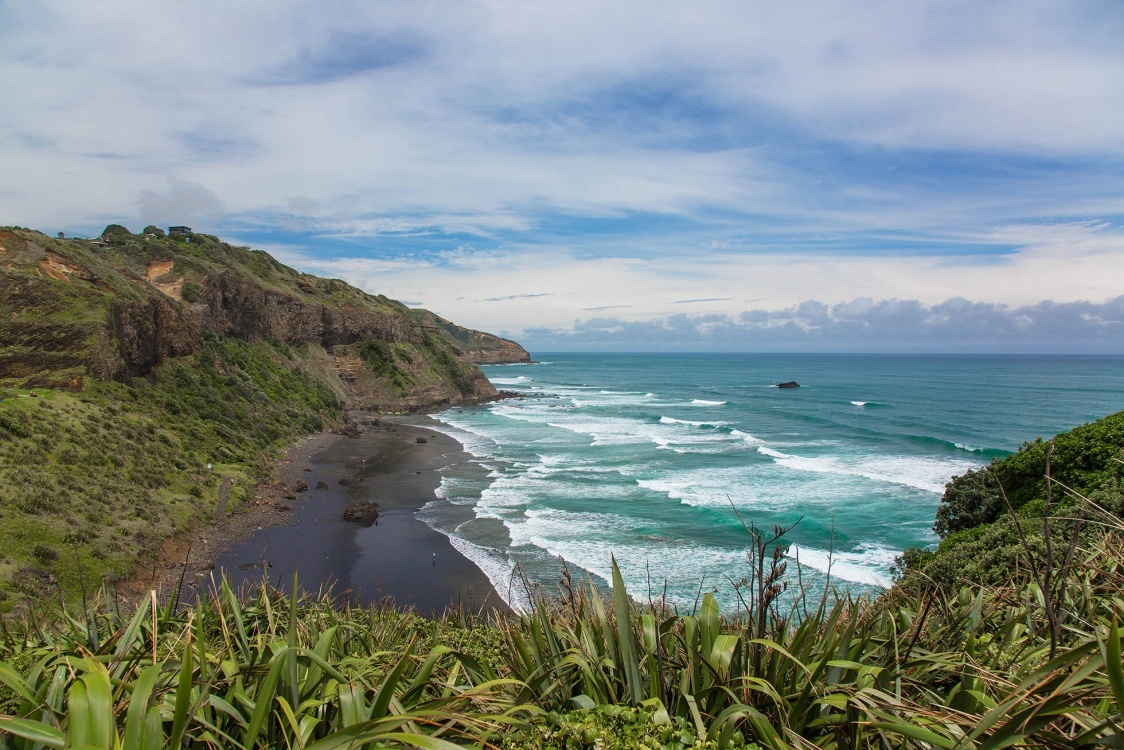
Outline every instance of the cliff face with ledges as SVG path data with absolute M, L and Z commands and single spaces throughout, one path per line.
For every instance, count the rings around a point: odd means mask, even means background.
M 29 230 L 0 230 L 0 382 L 79 388 L 85 378 L 120 379 L 150 375 L 168 360 L 194 355 L 209 336 L 276 342 L 291 348 L 296 362 L 328 381 L 350 404 L 375 409 L 416 409 L 492 398 L 497 392 L 460 349 L 425 325 L 405 306 L 381 296 L 369 295 L 343 282 L 300 274 L 258 251 L 234 247 L 204 234 L 182 239 L 141 237 L 120 232 L 109 236 L 109 247 L 96 247 L 83 240 L 57 240 Z
M 530 354 L 516 342 L 490 334 L 465 328 L 449 321 L 427 310 L 412 310 L 423 322 L 427 329 L 436 332 L 459 349 L 466 361 L 476 364 L 522 364 L 531 362 Z

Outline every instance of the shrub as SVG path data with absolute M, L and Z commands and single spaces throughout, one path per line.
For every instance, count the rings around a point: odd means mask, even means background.
M 676 750 L 723 750 L 717 742 L 699 736 L 683 717 L 662 717 L 658 724 L 652 710 L 616 705 L 608 705 L 566 713 L 551 712 L 535 719 L 527 728 L 505 738 L 501 746 L 504 750 L 548 750 L 556 748 L 610 750 L 642 750 L 646 748 Z M 760 748 L 755 742 L 747 745 L 740 734 L 724 748 L 742 748 L 749 750 Z

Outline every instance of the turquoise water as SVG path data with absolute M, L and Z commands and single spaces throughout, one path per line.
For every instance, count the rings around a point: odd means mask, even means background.
M 737 605 L 730 582 L 746 574 L 746 533 L 738 518 L 765 529 L 796 524 L 788 536 L 792 583 L 826 582 L 867 591 L 889 584 L 892 560 L 906 547 L 935 543 L 931 527 L 943 487 L 950 478 L 1017 449 L 1022 440 L 1051 435 L 1124 408 L 1124 358 L 837 355 L 604 355 L 540 354 L 540 364 L 483 368 L 496 387 L 520 393 L 524 398 L 438 413 L 435 426 L 460 440 L 474 457 L 470 464 L 447 468 L 437 498 L 418 513 L 481 567 L 504 597 L 517 607 L 526 600 L 522 579 L 553 591 L 562 560 L 606 583 L 614 554 L 633 596 L 665 596 L 671 603 L 689 607 L 701 591 L 714 590 L 727 610 Z M 800 389 L 777 389 L 776 382 L 798 380 Z

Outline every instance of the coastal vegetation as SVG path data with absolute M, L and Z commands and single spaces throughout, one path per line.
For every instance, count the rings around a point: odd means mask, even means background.
M 748 527 L 746 575 L 756 617 L 726 618 L 711 594 L 685 614 L 657 602 L 639 604 L 629 596 L 615 563 L 610 596 L 562 576 L 556 596 L 536 596 L 532 610 L 522 616 L 457 611 L 429 620 L 386 604 L 358 608 L 328 592 L 287 594 L 268 586 L 237 593 L 220 580 L 188 609 L 150 595 L 135 611 L 121 610 L 111 587 L 63 613 L 35 603 L 25 617 L 5 621 L 0 648 L 0 735 L 9 747 L 471 747 L 534 750 L 549 748 L 991 748 L 1117 748 L 1124 740 L 1124 628 L 1124 521 L 1102 501 L 1118 500 L 1119 414 L 1046 441 L 1036 441 L 988 468 L 1003 476 L 1000 502 L 1020 530 L 1016 565 L 985 570 L 984 580 L 926 575 L 954 546 L 907 564 L 901 582 L 877 598 L 830 592 L 779 598 L 773 585 L 782 557 L 759 542 L 771 537 Z M 977 474 L 951 481 L 945 503 L 961 518 L 986 518 L 991 496 Z M 1055 528 L 1068 528 L 1066 553 L 1056 562 L 1030 540 L 1034 524 L 1043 525 L 1043 544 Z M 1004 523 L 1002 515 L 966 528 Z M 1041 500 L 1044 508 L 1032 515 L 1022 512 Z
M 108 595 L 51 623 L 33 617 L 6 623 L 0 643 L 0 737 L 7 747 L 342 747 L 633 748 L 1074 748 L 1119 747 L 1124 696 L 1122 645 L 1124 547 L 1118 523 L 1102 530 L 1091 547 L 1083 549 L 1057 604 L 1074 613 L 1059 643 L 1052 643 L 1049 611 L 1036 582 L 1025 579 L 948 591 L 934 586 L 917 595 L 898 588 L 879 598 L 824 598 L 809 611 L 776 609 L 766 622 L 726 619 L 710 595 L 690 614 L 632 602 L 615 568 L 612 598 L 568 584 L 557 599 L 539 599 L 533 612 L 518 618 L 453 612 L 432 621 L 385 606 L 354 608 L 324 592 L 304 597 L 265 587 L 240 597 L 224 584 L 186 610 L 149 598 L 134 612 L 119 612 Z
M 1124 507 L 1124 411 L 1060 434 L 1047 441 L 1040 438 L 1023 444 L 1016 453 L 954 478 L 947 486 L 933 526 L 941 541 L 935 550 L 909 549 L 901 562 L 900 585 L 913 586 L 931 580 L 949 589 L 963 582 L 1000 583 L 1018 572 L 1062 585 L 1078 551 L 1088 546 L 1107 520 L 1122 517 Z
M 299 437 L 345 421 L 349 407 L 401 411 L 494 398 L 496 391 L 455 345 L 398 301 L 366 293 L 344 282 L 300 273 L 260 251 L 234 246 L 203 233 L 166 233 L 151 225 L 138 235 L 112 224 L 95 240 L 52 238 L 25 228 L 0 228 L 0 613 L 43 600 L 74 604 L 105 581 L 118 582 L 154 565 L 160 542 L 243 508 L 281 450 Z M 510 342 L 470 331 L 476 347 L 508 350 Z
M 749 616 L 727 617 L 708 593 L 689 612 L 630 598 L 614 560 L 610 595 L 563 575 L 555 596 L 536 596 L 526 615 L 454 611 L 430 620 L 383 603 L 361 608 L 330 591 L 233 590 L 220 579 L 188 606 L 152 594 L 126 605 L 116 588 L 164 538 L 244 507 L 283 445 L 346 418 L 347 407 L 411 408 L 488 396 L 459 342 L 483 352 L 482 338 L 336 281 L 300 275 L 266 255 L 206 236 L 109 226 L 97 243 L 52 240 L 29 230 L 1 230 L 0 477 L 0 642 L 0 747 L 282 747 L 681 748 L 703 749 L 1124 747 L 1124 521 L 1124 412 L 1042 441 L 949 482 L 936 522 L 940 545 L 903 555 L 894 587 L 875 598 L 819 587 L 780 595 L 785 539 L 748 528 L 746 569 L 725 571 L 743 584 Z

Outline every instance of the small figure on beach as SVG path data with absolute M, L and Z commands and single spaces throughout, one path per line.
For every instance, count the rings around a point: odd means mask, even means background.
M 433 560 L 433 565 L 435 568 L 436 564 L 436 552 L 433 552 L 432 558 Z

